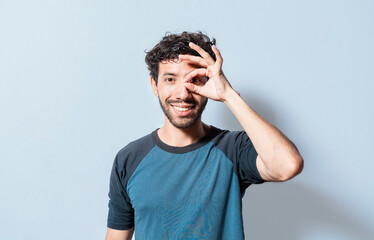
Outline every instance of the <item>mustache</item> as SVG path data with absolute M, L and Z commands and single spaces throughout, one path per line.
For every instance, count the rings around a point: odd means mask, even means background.
M 179 104 L 183 103 L 197 105 L 198 103 L 197 101 L 193 100 L 168 100 L 167 103 L 170 104 Z

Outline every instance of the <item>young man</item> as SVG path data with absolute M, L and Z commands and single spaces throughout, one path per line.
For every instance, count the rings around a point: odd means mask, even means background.
M 262 183 L 266 181 L 286 181 L 300 173 L 303 165 L 303 160 L 294 144 L 282 133 L 253 110 L 230 85 L 222 70 L 223 59 L 215 45 L 215 39 L 211 40 L 203 33 L 168 34 L 146 55 L 146 62 L 150 71 L 153 92 L 158 98 L 165 117 L 164 126 L 148 135 L 127 145 L 116 156 L 111 174 L 107 240 L 116 240 L 131 239 L 134 229 L 137 240 L 148 239 L 244 239 L 241 200 L 247 187 L 252 184 Z M 239 121 L 245 131 L 233 132 L 219 129 L 201 122 L 201 116 L 208 99 L 225 103 Z

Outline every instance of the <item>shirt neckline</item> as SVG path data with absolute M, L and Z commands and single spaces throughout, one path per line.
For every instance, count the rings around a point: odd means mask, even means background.
M 217 128 L 213 126 L 210 126 L 210 128 L 207 134 L 196 142 L 186 146 L 180 147 L 172 146 L 165 143 L 160 139 L 157 133 L 158 128 L 152 132 L 152 137 L 156 145 L 162 149 L 168 152 L 173 153 L 179 153 L 177 154 L 186 153 L 195 150 L 203 146 L 216 136 L 220 129 Z

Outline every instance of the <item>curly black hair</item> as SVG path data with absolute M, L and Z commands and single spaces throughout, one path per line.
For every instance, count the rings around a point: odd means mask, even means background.
M 198 45 L 208 53 L 216 61 L 216 57 L 211 47 L 216 44 L 216 40 L 213 38 L 212 40 L 206 35 L 201 32 L 194 33 L 185 31 L 180 34 L 167 33 L 157 45 L 151 50 L 146 53 L 145 61 L 150 72 L 150 74 L 157 83 L 159 70 L 159 62 L 167 60 L 178 60 L 178 54 L 187 54 L 196 56 L 200 56 L 197 52 L 189 47 L 189 42 L 192 42 Z

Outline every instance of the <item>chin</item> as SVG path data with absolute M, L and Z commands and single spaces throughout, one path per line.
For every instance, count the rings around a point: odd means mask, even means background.
M 177 122 L 173 120 L 170 120 L 169 118 L 170 123 L 175 127 L 181 129 L 186 129 L 190 127 L 195 124 L 197 119 L 195 120 L 191 120 L 187 122 Z
M 205 108 L 207 101 L 208 100 L 205 101 L 201 104 L 196 104 L 194 107 L 193 111 L 187 116 L 181 117 L 175 114 L 174 110 L 172 109 L 173 107 L 168 104 L 167 106 L 161 103 L 161 101 L 159 97 L 159 102 L 162 109 L 165 115 L 171 124 L 175 127 L 181 129 L 186 129 L 194 125 L 201 116 L 203 111 Z

